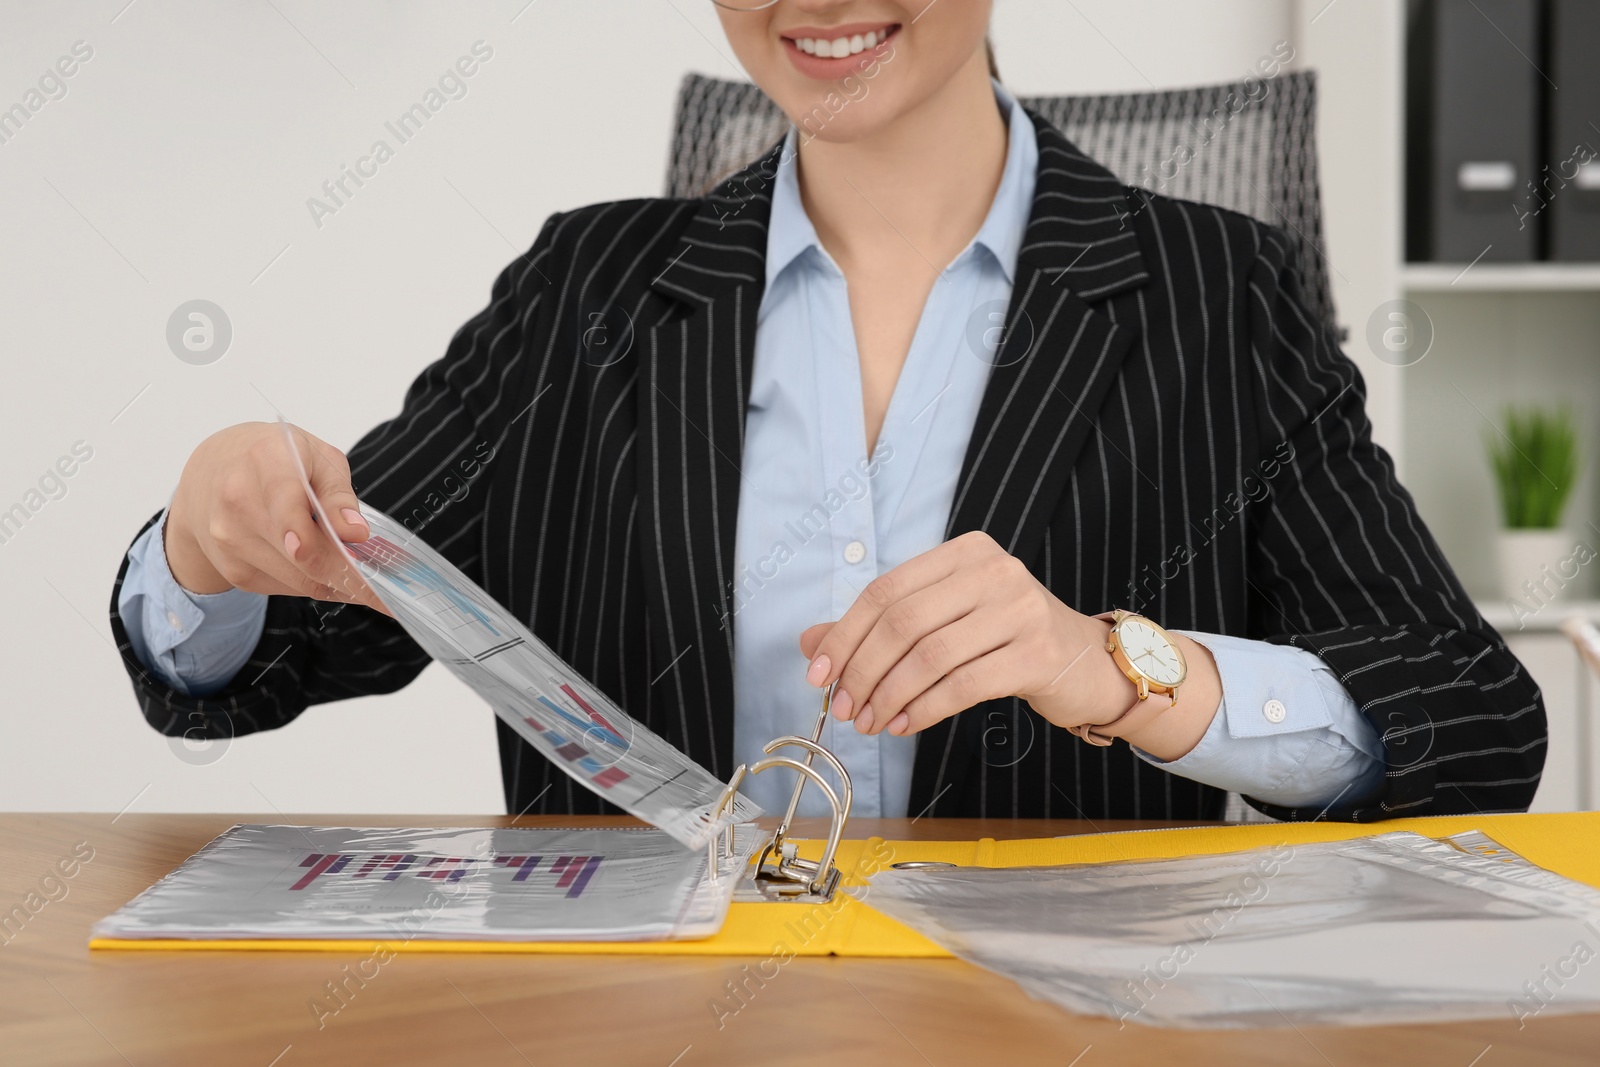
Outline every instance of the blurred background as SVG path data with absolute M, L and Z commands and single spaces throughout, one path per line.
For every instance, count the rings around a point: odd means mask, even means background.
M 438 666 L 400 694 L 314 707 L 287 729 L 201 746 L 159 736 L 143 723 L 110 636 L 106 614 L 119 559 L 141 524 L 165 503 L 192 448 L 223 425 L 282 414 L 343 448 L 398 409 L 405 387 L 486 300 L 491 280 L 557 209 L 664 190 L 679 85 L 688 72 L 740 79 L 709 0 L 498 0 L 329 4 L 300 0 L 104 0 L 42 4 L 2 0 L 0 13 L 0 346 L 4 383 L 0 438 L 0 655 L 0 810 L 484 813 L 504 810 L 490 711 Z M 1346 348 L 1366 375 L 1375 430 L 1468 587 L 1538 677 L 1550 703 L 1552 744 L 1538 809 L 1592 806 L 1588 671 L 1560 623 L 1591 611 L 1595 439 L 1587 420 L 1600 394 L 1600 250 L 1584 241 L 1600 179 L 1576 141 L 1600 143 L 1598 84 L 1559 43 L 1600 51 L 1600 30 L 1565 5 L 1524 0 L 996 0 L 992 37 L 1003 81 L 1019 95 L 1123 93 L 1243 81 L 1264 57 L 1291 55 L 1285 70 L 1318 72 L 1317 146 L 1327 275 Z M 387 128 L 464 57 L 472 61 L 426 124 L 401 143 Z M 382 138 L 394 153 L 335 199 L 327 192 Z

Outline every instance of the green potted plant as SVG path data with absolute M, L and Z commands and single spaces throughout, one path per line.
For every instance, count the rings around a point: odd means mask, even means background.
M 1561 526 L 1566 505 L 1576 484 L 1578 472 L 1577 437 L 1569 409 L 1506 408 L 1503 426 L 1487 436 L 1487 444 L 1498 492 L 1502 524 L 1499 540 L 1500 579 L 1506 595 L 1536 610 L 1552 600 L 1573 598 L 1583 564 L 1593 558 L 1593 552 L 1579 546 Z

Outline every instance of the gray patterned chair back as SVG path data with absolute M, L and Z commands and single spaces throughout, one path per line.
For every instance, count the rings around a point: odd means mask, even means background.
M 1334 324 L 1334 310 L 1323 243 L 1315 134 L 1316 88 L 1314 71 L 1298 71 L 1268 79 L 1173 90 L 1086 96 L 1021 96 L 1019 101 L 1054 124 L 1070 141 L 1130 185 L 1234 210 L 1279 227 L 1294 243 L 1306 301 L 1325 323 Z M 787 118 L 754 84 L 688 74 L 681 85 L 667 184 L 668 197 L 696 197 L 771 148 L 788 131 Z

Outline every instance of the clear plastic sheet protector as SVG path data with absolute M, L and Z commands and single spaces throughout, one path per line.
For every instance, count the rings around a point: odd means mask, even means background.
M 883 871 L 871 877 L 869 903 L 969 961 L 1018 982 L 1029 994 L 1077 1012 L 1170 1027 L 1219 1027 L 1386 1024 L 1480 1018 L 1529 1019 L 1544 1014 L 1600 1010 L 1600 892 L 1522 860 L 1476 830 L 1440 841 L 1404 831 L 1351 840 L 1275 846 L 1219 855 L 1066 866 Z
M 716 878 L 708 877 L 709 849 L 688 850 L 662 831 L 645 828 L 555 829 L 496 828 L 373 829 L 240 825 L 219 836 L 166 877 L 93 928 L 93 938 L 234 941 L 292 939 L 382 942 L 395 947 L 410 941 L 641 941 L 711 937 L 724 923 L 735 883 L 763 838 L 753 825 L 735 828 L 733 854 L 722 860 Z
M 659 828 L 689 847 L 702 847 L 720 826 L 750 821 L 762 810 L 741 793 L 717 821 L 710 817 L 726 785 L 626 713 L 566 663 L 470 579 L 403 525 L 371 506 L 360 507 L 373 532 L 364 543 L 341 543 L 311 488 L 287 423 L 280 421 L 286 447 L 295 458 L 303 486 L 321 524 L 350 564 L 423 649 L 479 693 L 503 721 L 557 766 L 602 797 Z

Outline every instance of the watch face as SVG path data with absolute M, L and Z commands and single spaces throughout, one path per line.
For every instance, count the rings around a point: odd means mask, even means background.
M 1180 654 L 1163 633 L 1148 623 L 1135 619 L 1128 619 L 1123 621 L 1118 631 L 1123 650 L 1131 664 L 1153 682 L 1163 686 L 1175 686 L 1183 681 L 1185 670 Z

